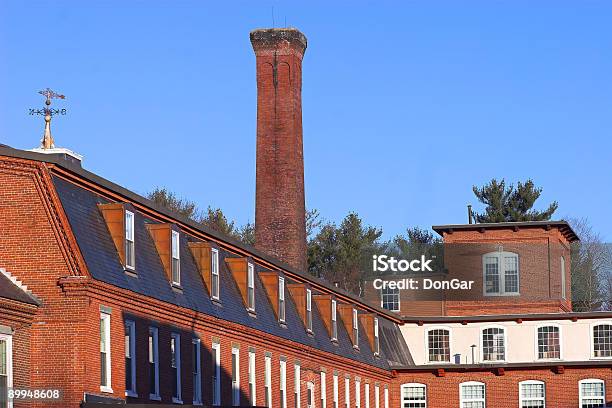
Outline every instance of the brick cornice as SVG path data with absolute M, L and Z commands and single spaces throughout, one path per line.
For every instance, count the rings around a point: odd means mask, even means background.
M 37 312 L 38 307 L 37 306 L 8 299 L 4 298 L 0 298 L 0 316 L 5 319 L 21 323 L 28 324 L 32 322 L 34 316 Z

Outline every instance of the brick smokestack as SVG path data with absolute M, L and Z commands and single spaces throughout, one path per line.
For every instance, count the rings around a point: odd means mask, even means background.
M 256 57 L 257 81 L 257 133 L 255 245 L 257 249 L 274 256 L 301 271 L 306 271 L 307 265 L 303 149 L 301 90 L 302 60 L 307 44 L 306 38 L 300 31 L 290 28 L 260 29 L 250 32 L 250 38 Z

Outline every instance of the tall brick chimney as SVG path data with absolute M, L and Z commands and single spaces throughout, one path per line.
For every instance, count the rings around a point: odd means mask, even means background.
M 303 150 L 301 91 L 302 60 L 307 44 L 306 38 L 299 30 L 289 28 L 259 29 L 250 33 L 251 42 L 256 55 L 257 83 L 257 132 L 255 246 L 264 252 L 274 256 L 301 271 L 306 271 L 307 266 Z

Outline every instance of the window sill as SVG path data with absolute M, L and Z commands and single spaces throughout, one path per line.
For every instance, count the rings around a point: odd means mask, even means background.
M 138 276 L 136 272 L 135 268 L 124 267 L 124 272 L 129 276 L 137 278 Z
M 219 298 L 211 297 L 211 302 L 216 305 L 218 306 L 222 306 L 222 304 Z
M 173 291 L 179 293 L 183 294 L 183 288 L 179 285 L 177 285 L 173 283 L 171 286 Z
M 178 404 L 182 405 L 183 403 L 184 402 L 180 399 L 175 397 L 172 398 L 172 403 L 174 404 Z
M 197 406 L 203 406 L 203 402 L 198 401 L 194 401 L 193 403 L 192 401 L 192 405 Z
M 484 293 L 483 296 L 488 297 L 513 297 L 520 296 L 520 293 Z
M 108 393 L 112 393 L 110 394 L 114 393 L 114 392 L 111 387 L 105 386 L 100 386 L 100 391 L 103 392 Z
M 149 400 L 160 401 L 161 401 L 161 396 L 152 394 L 149 395 Z
M 254 309 L 247 309 L 247 311 L 249 315 L 250 316 L 254 318 L 258 317 L 257 316 L 257 314 Z
M 138 398 L 138 394 L 134 391 L 130 390 L 126 390 L 125 392 L 125 396 L 134 398 Z

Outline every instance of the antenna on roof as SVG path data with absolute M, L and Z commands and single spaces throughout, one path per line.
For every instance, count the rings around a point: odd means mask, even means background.
M 65 96 L 55 92 L 49 88 L 37 92 L 46 98 L 45 103 L 45 108 L 41 109 L 29 109 L 29 115 L 44 115 L 45 125 L 45 129 L 40 148 L 46 150 L 54 148 L 54 140 L 51 134 L 51 122 L 52 116 L 59 115 L 66 115 L 66 109 L 51 109 L 50 107 L 52 99 L 65 99 Z

